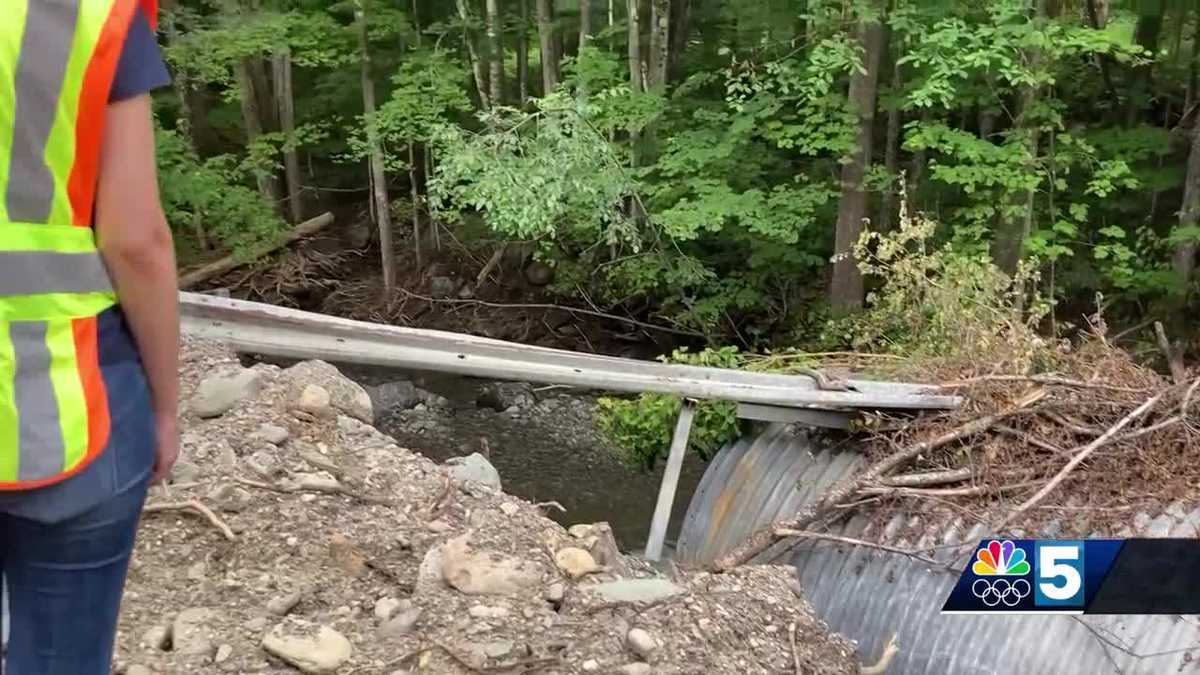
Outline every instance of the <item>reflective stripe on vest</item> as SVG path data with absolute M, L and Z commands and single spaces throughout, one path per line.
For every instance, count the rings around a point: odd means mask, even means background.
M 60 481 L 83 468 L 103 450 L 109 434 L 108 402 L 98 358 L 96 315 L 114 305 L 115 296 L 91 227 L 103 122 L 116 65 L 138 0 L 11 0 L 0 24 L 0 490 L 31 488 Z M 154 0 L 141 0 L 151 12 Z

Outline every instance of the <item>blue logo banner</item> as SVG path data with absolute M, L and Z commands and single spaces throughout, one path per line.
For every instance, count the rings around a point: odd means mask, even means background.
M 1123 540 L 1038 540 L 995 538 L 981 541 L 941 610 L 945 613 L 1084 613 L 1096 595 L 1124 544 Z

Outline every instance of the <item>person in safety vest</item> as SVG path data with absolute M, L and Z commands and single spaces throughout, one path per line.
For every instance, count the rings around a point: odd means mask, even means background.
M 155 40 L 155 0 L 3 0 L 0 24 L 0 571 L 6 615 L 5 675 L 106 675 L 110 673 L 114 639 L 128 565 L 147 488 L 168 475 L 178 453 L 177 408 L 179 329 L 174 245 L 158 197 L 150 91 L 168 83 L 167 72 Z

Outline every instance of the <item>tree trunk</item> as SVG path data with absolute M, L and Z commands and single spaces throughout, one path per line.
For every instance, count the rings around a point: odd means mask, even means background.
M 412 226 L 413 246 L 416 266 L 419 271 L 424 268 L 423 262 L 422 247 L 420 209 L 420 195 L 415 144 L 410 142 L 408 147 L 410 183 L 411 187 L 412 213 Z
M 276 111 L 276 104 L 273 99 L 274 90 L 267 69 L 267 61 L 263 58 L 256 56 L 250 60 L 250 71 L 253 79 L 262 121 L 263 129 L 267 131 L 278 130 L 279 126 Z
M 183 73 L 175 71 L 173 79 L 174 88 L 180 104 L 180 112 L 176 126 L 177 130 L 189 148 L 195 153 L 199 150 L 192 132 L 193 111 L 190 99 L 192 86 L 189 78 Z M 204 215 L 199 209 L 192 214 L 192 222 L 193 232 L 200 250 L 208 250 L 210 246 L 204 224 Z M 168 46 L 177 43 L 179 35 L 174 12 L 170 10 L 163 15 L 164 32 Z
M 649 88 L 661 88 L 666 86 L 670 55 L 670 26 L 671 0 L 651 0 L 651 16 L 648 79 Z
M 1023 255 L 1025 244 L 1032 230 L 1034 216 L 1036 187 L 1019 196 L 1019 215 L 1010 214 L 1002 217 L 994 239 L 992 253 L 994 261 L 1001 270 L 1010 275 L 1016 275 Z M 1024 135 L 1031 171 L 1035 169 L 1040 149 L 1038 123 L 1032 117 L 1040 92 L 1038 88 L 1030 86 L 1022 90 L 1019 110 L 1015 124 L 1018 131 Z M 1038 48 L 1030 48 L 1025 55 L 1031 70 L 1036 71 L 1041 67 L 1043 56 Z M 1039 20 L 1047 16 L 1047 0 L 1039 0 L 1034 20 Z
M 489 75 L 490 89 L 490 96 L 492 105 L 499 105 L 503 101 L 504 65 L 504 55 L 500 32 L 501 32 L 501 21 L 499 7 L 499 0 L 486 0 L 487 22 L 487 31 L 490 71 Z
M 415 36 L 415 43 L 418 48 L 422 47 L 422 31 L 419 10 L 419 0 L 412 0 L 411 5 L 411 20 L 413 25 Z
M 527 104 L 529 97 L 529 42 L 528 38 L 529 22 L 528 0 L 520 0 L 520 12 L 521 16 L 517 39 L 517 66 L 519 85 L 519 96 L 522 109 Z
M 1200 122 L 1194 122 L 1191 133 L 1191 146 L 1188 159 L 1183 199 L 1179 214 L 1179 223 L 1181 228 L 1192 228 L 1200 226 Z M 1178 244 L 1173 261 L 1173 268 L 1182 289 L 1188 289 L 1194 272 L 1196 255 L 1198 246 L 1194 237 Z
M 285 136 L 284 154 L 288 204 L 292 222 L 297 223 L 303 221 L 304 212 L 301 189 L 301 173 L 295 136 L 294 94 L 292 84 L 292 64 L 290 51 L 286 48 L 272 57 L 273 79 L 276 88 L 275 97 L 277 103 L 281 131 Z
M 899 159 L 899 139 L 901 122 L 900 107 L 898 96 L 902 88 L 902 67 L 899 62 L 900 50 L 895 49 L 897 56 L 892 66 L 891 95 L 893 99 L 892 104 L 888 106 L 885 148 L 885 166 L 889 180 L 889 185 L 882 195 L 877 225 L 878 230 L 886 232 L 892 229 L 893 213 L 896 208 L 896 196 L 898 187 Z
M 263 128 L 258 95 L 255 90 L 251 59 L 247 58 L 238 61 L 234 66 L 239 85 L 239 93 L 247 146 L 251 145 L 263 134 Z M 260 193 L 273 211 L 277 211 L 282 200 L 282 193 L 277 177 L 270 171 L 256 172 L 256 180 Z
M 1145 0 L 1141 6 L 1135 30 L 1135 42 L 1151 53 L 1151 59 L 1156 54 L 1163 25 L 1163 0 Z M 1130 72 L 1130 85 L 1125 111 L 1125 126 L 1131 127 L 1137 124 L 1139 114 L 1144 107 L 1150 95 L 1153 63 L 1133 67 Z
M 389 295 L 396 287 L 396 268 L 390 207 L 383 153 L 376 126 L 375 115 L 376 110 L 375 91 L 371 70 L 371 62 L 367 34 L 367 22 L 362 0 L 357 0 L 356 17 L 358 22 L 361 72 L 361 84 L 369 154 L 370 173 L 375 213 L 379 230 L 384 288 Z
M 488 94 L 488 88 L 485 71 L 474 42 L 470 34 L 468 26 L 470 17 L 465 0 L 455 0 L 460 18 L 463 23 L 463 40 L 466 47 L 478 96 L 479 96 L 481 108 L 487 110 L 491 108 L 490 98 Z
M 640 41 L 640 31 L 639 20 L 641 0 L 628 0 L 628 63 L 630 71 L 630 85 L 633 92 L 637 93 L 643 91 L 642 61 Z
M 579 42 L 580 51 L 585 46 L 590 43 L 592 35 L 591 8 L 591 0 L 578 0 L 580 19 Z
M 1192 51 L 1189 63 L 1188 78 L 1185 96 L 1185 103 L 1182 114 L 1185 116 L 1192 114 L 1192 109 L 1197 100 L 1198 70 L 1200 66 L 1200 17 L 1197 17 L 1196 24 L 1194 29 Z
M 690 0 L 674 0 L 671 4 L 670 35 L 670 55 L 668 61 L 668 77 L 670 81 L 679 81 L 682 76 L 683 55 L 687 47 L 689 35 L 690 7 Z
M 861 22 L 859 29 L 859 38 L 863 51 L 863 68 L 852 76 L 849 89 L 850 104 L 858 118 L 857 140 L 849 162 L 843 165 L 841 180 L 842 185 L 835 239 L 835 257 L 830 299 L 835 311 L 850 311 L 861 307 L 864 300 L 864 282 L 853 252 L 863 229 L 863 221 L 867 214 L 867 195 L 863 183 L 866 172 L 871 163 L 875 112 L 884 29 L 877 19 Z
M 550 0 L 535 0 L 536 5 L 541 62 L 543 78 L 543 95 L 547 95 L 556 89 L 559 81 L 559 66 L 555 44 L 554 19 Z
M 921 205 L 917 197 L 923 184 L 928 164 L 928 151 L 922 147 L 914 152 L 910 161 L 910 168 L 906 187 L 907 197 L 910 201 L 910 211 L 918 210 Z M 932 119 L 931 108 L 922 108 L 919 120 L 921 125 L 928 125 Z

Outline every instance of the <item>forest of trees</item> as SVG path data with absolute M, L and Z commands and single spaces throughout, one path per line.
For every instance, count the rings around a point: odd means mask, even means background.
M 719 345 L 808 337 L 821 320 L 862 308 L 876 282 L 864 276 L 854 253 L 861 231 L 894 232 L 904 212 L 924 214 L 937 228 L 913 245 L 935 247 L 965 264 L 1002 271 L 1021 292 L 1052 300 L 1067 320 L 1093 310 L 1099 293 L 1109 313 L 1134 323 L 1154 315 L 1179 319 L 1196 281 L 1197 243 L 1200 239 L 1200 131 L 1197 90 L 1200 55 L 1200 2 L 1157 0 L 358 0 L 177 0 L 166 3 L 160 31 L 175 85 L 157 100 L 164 199 L 185 260 L 198 260 L 273 237 L 331 205 L 357 205 L 370 217 L 382 293 L 399 283 L 397 270 L 428 265 L 445 228 L 469 245 L 486 239 L 483 260 L 506 242 L 526 242 L 555 272 L 549 290 L 566 304 L 584 297 L 594 307 L 702 333 Z

